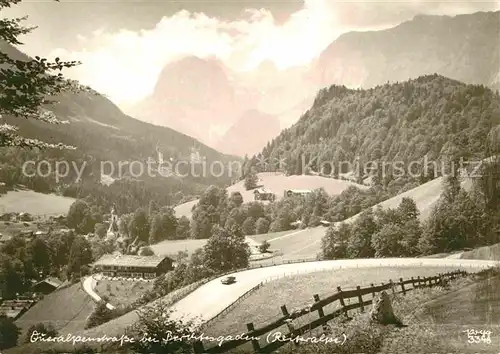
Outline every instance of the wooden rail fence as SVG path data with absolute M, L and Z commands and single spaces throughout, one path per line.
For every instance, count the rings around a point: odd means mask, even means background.
M 443 286 L 449 281 L 469 275 L 466 271 L 458 270 L 451 272 L 430 277 L 412 277 L 406 280 L 402 278 L 395 282 L 391 280 L 386 284 L 382 283 L 379 287 L 373 284 L 369 287 L 363 288 L 359 286 L 352 290 L 343 290 L 337 286 L 337 292 L 322 299 L 316 294 L 313 298 L 315 302 L 310 306 L 289 313 L 286 305 L 281 306 L 282 316 L 276 320 L 257 329 L 252 322 L 247 324 L 248 332 L 241 335 L 242 339 L 228 341 L 216 346 L 205 348 L 202 341 L 193 342 L 194 353 L 201 354 L 226 353 L 251 341 L 254 353 L 270 353 L 285 345 L 289 341 L 273 341 L 262 346 L 259 339 L 276 329 L 288 324 L 293 320 L 317 311 L 319 317 L 298 328 L 289 327 L 288 338 L 295 338 L 326 324 L 333 319 L 344 315 L 348 316 L 349 312 L 356 309 L 365 310 L 367 306 L 371 305 L 377 293 L 387 290 L 391 290 L 393 294 L 405 294 L 412 290 L 426 287 Z M 324 308 L 338 300 L 340 307 L 331 313 L 325 314 Z M 353 297 L 358 302 L 345 304 Z M 257 289 L 252 289 L 240 297 L 242 297 Z M 362 299 L 368 295 L 372 295 L 370 299 Z M 261 287 L 262 283 L 255 287 Z
M 252 264 L 245 268 L 237 269 L 214 275 L 208 278 L 206 278 L 186 286 L 187 291 L 183 292 L 182 295 L 177 296 L 174 302 L 170 301 L 168 305 L 171 305 L 175 302 L 179 301 L 205 284 L 218 278 L 233 274 L 237 272 L 245 271 L 260 268 L 274 267 L 275 266 L 289 264 L 305 263 L 314 262 L 327 262 L 332 260 L 318 260 L 315 258 L 303 258 L 305 259 L 287 260 L 275 260 L 271 263 L 257 264 Z M 390 264 L 383 265 L 379 265 L 387 267 L 392 266 L 397 267 L 402 265 L 388 265 Z M 315 271 L 322 271 L 328 269 L 318 269 Z M 460 264 L 460 267 L 466 267 L 466 265 Z M 478 268 L 471 265 L 470 268 Z M 289 275 L 293 275 L 291 272 Z M 342 269 L 342 266 L 339 268 Z M 159 299 L 155 299 L 154 301 Z M 278 279 L 279 277 L 275 278 Z

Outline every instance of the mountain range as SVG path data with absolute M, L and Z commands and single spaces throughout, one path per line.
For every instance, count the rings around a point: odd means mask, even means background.
M 133 116 L 146 121 L 176 129 L 226 153 L 245 154 L 254 154 L 269 141 L 269 136 L 276 136 L 281 128 L 289 127 L 310 107 L 319 89 L 333 84 L 346 86 L 350 88 L 369 88 L 388 82 L 395 82 L 435 73 L 467 83 L 483 84 L 495 89 L 500 88 L 500 55 L 498 49 L 498 37 L 500 33 L 500 12 L 480 12 L 468 15 L 447 16 L 420 15 L 390 29 L 375 31 L 345 33 L 330 44 L 310 65 L 278 70 L 272 62 L 266 60 L 250 72 L 233 72 L 218 59 L 188 57 L 166 64 L 158 79 L 154 93 L 129 111 Z M 261 120 L 265 115 L 270 122 L 265 130 Z
M 403 81 L 423 75 L 435 73 L 470 84 L 483 84 L 496 89 L 500 89 L 500 51 L 498 50 L 500 30 L 500 11 L 495 12 L 480 12 L 468 15 L 445 16 L 420 15 L 393 28 L 372 32 L 351 32 L 342 35 L 323 51 L 314 66 L 314 74 L 318 82 L 323 86 L 338 84 L 350 87 L 370 88 L 387 82 Z
M 15 119 L 11 117 L 5 117 L 7 121 L 11 122 L 20 128 L 20 134 L 27 137 L 35 137 L 48 142 L 62 142 L 66 144 L 75 146 L 86 154 L 91 154 L 97 158 L 104 160 L 109 159 L 114 161 L 123 160 L 130 160 L 157 156 L 156 147 L 160 144 L 164 149 L 165 158 L 173 157 L 178 158 L 189 156 L 193 147 L 209 160 L 216 160 L 229 161 L 234 157 L 222 154 L 191 137 L 168 127 L 155 125 L 138 120 L 122 112 L 117 106 L 104 96 L 100 94 L 84 93 L 66 93 L 55 98 L 58 103 L 48 107 L 60 120 L 68 120 L 70 124 L 58 125 L 46 124 L 31 120 Z M 0 50 L 16 60 L 29 60 L 29 57 L 11 45 L 0 41 Z

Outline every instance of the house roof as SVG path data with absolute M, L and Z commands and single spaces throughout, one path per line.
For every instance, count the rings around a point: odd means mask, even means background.
M 0 309 L 0 313 L 4 313 L 7 317 L 12 318 L 16 318 L 26 309 L 30 308 L 34 301 L 32 300 L 6 300 L 1 304 Z
M 51 278 L 47 278 L 33 285 L 33 286 L 37 286 L 37 285 L 42 283 L 46 283 L 54 287 L 54 288 L 58 288 L 63 282 L 60 280 L 56 278 L 50 277 Z
M 33 300 L 6 300 L 2 303 L 1 307 L 7 307 L 12 308 L 12 307 L 16 308 L 20 308 L 29 307 L 33 302 Z
M 302 194 L 305 193 L 311 193 L 311 190 L 305 190 L 307 189 L 302 190 L 296 189 L 289 189 L 291 190 L 287 190 L 287 192 L 298 193 Z
M 4 313 L 6 317 L 13 319 L 17 318 L 25 309 L 25 307 L 12 309 L 11 307 L 6 307 L 0 306 L 0 313 Z
M 258 188 L 254 190 L 254 193 L 264 194 L 268 194 L 273 192 L 267 190 L 264 188 Z
M 12 236 L 10 235 L 4 235 L 0 234 L 0 242 L 7 242 L 12 239 Z
M 108 254 L 104 255 L 93 264 L 93 266 L 120 266 L 143 267 L 157 267 L 162 261 L 169 257 L 163 256 L 148 256 L 126 255 L 112 255 Z

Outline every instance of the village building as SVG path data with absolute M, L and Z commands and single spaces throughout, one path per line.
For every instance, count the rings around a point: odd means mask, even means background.
M 284 197 L 301 196 L 305 196 L 311 193 L 313 191 L 309 190 L 302 190 L 294 189 L 284 190 Z
M 92 266 L 92 271 L 95 273 L 99 272 L 106 276 L 115 277 L 139 278 L 150 279 L 160 276 L 173 269 L 173 260 L 165 256 L 148 256 L 126 255 L 113 255 L 107 254 L 98 259 Z
M 32 291 L 35 293 L 48 294 L 54 291 L 62 285 L 62 281 L 56 278 L 51 277 L 46 279 L 45 279 L 37 283 L 32 286 Z
M 264 201 L 265 200 L 270 201 L 274 201 L 275 199 L 275 194 L 270 191 L 263 188 L 258 188 L 254 190 L 254 200 L 256 201 L 260 200 Z
M 329 227 L 331 224 L 332 223 L 326 220 L 320 220 L 320 223 L 322 226 Z
M 0 215 L 0 221 L 10 222 L 11 221 L 15 221 L 17 214 L 9 212 L 7 213 L 3 213 L 5 214 Z
M 17 218 L 19 222 L 26 221 L 33 221 L 33 216 L 31 214 L 23 212 L 22 212 L 17 215 Z
M 26 239 L 29 238 L 34 238 L 35 236 L 35 231 L 33 230 L 21 230 L 18 235 Z
M 64 222 L 66 220 L 66 216 L 62 214 L 55 216 L 51 216 L 48 218 L 52 221 L 57 222 Z
M 3 235 L 1 232 L 0 234 L 0 246 L 6 243 L 12 239 L 12 236 L 10 235 Z
M 35 300 L 6 300 L 0 303 L 0 313 L 2 313 L 9 318 L 13 319 L 13 320 L 17 319 L 25 313 L 29 308 L 35 304 Z

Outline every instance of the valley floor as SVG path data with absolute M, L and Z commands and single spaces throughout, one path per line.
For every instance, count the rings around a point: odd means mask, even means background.
M 76 199 L 56 195 L 39 193 L 29 190 L 19 190 L 17 191 L 10 191 L 4 195 L 0 195 L 0 214 L 11 212 L 19 213 L 24 212 L 33 215 L 45 216 L 67 214 L 70 207 Z

